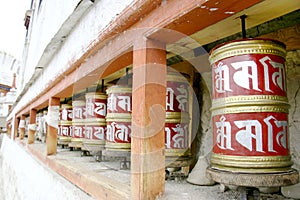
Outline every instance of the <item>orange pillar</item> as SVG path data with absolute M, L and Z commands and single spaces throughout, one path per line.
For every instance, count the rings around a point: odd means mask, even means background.
M 28 144 L 30 144 L 34 143 L 34 138 L 36 130 L 36 112 L 38 112 L 34 109 L 31 109 L 30 112 L 29 122 L 28 129 Z
M 155 199 L 160 195 L 164 194 L 165 180 L 165 158 L 164 153 L 165 147 L 164 126 L 165 122 L 166 80 L 166 57 L 165 44 L 160 43 L 149 39 L 141 38 L 141 40 L 137 41 L 134 46 L 133 59 L 133 70 L 132 111 L 132 124 L 131 147 L 131 199 L 137 200 L 148 199 Z
M 19 129 L 20 133 L 19 138 L 21 140 L 23 140 L 25 135 L 25 117 L 26 116 L 22 115 L 20 120 L 19 123 Z
M 16 138 L 17 136 L 18 138 L 18 127 L 20 119 L 19 117 L 18 119 L 16 115 L 14 115 L 12 123 L 12 132 L 11 139 L 15 140 Z
M 6 122 L 7 134 L 10 138 L 12 131 L 12 122 L 8 122 L 7 124 Z
M 60 99 L 55 97 L 53 97 L 49 99 L 48 113 L 47 116 L 47 128 L 46 147 L 46 153 L 47 155 L 51 155 L 56 154 L 57 150 L 57 141 L 58 125 L 59 113 Z

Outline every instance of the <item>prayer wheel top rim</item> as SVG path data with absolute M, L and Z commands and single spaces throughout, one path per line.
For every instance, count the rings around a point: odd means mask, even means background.
M 225 58 L 242 55 L 257 54 L 271 54 L 275 55 L 280 56 L 285 59 L 286 53 L 286 45 L 283 43 L 279 41 L 271 39 L 261 38 L 246 38 L 248 39 L 235 40 L 223 43 L 213 48 L 209 53 L 209 58 L 210 64 L 212 64 Z
M 82 106 L 85 106 L 86 104 L 87 103 L 83 100 L 76 100 L 72 102 L 72 106 L 75 107 L 80 106 L 78 107 Z
M 131 93 L 132 91 L 132 87 L 131 87 L 127 85 L 115 85 L 111 86 L 106 90 L 107 94 L 118 93 Z
M 68 104 L 61 104 L 61 109 L 68 109 L 68 108 L 72 109 L 72 105 Z
M 103 99 L 107 99 L 107 95 L 105 93 L 95 92 L 88 92 L 90 93 L 86 93 L 85 97 L 88 98 L 96 98 Z

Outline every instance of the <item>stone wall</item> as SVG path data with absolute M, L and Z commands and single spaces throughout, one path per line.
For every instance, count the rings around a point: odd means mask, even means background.
M 300 114 L 300 50 L 296 50 L 298 51 L 289 51 L 287 54 L 286 58 L 287 76 L 287 87 L 289 102 L 291 106 L 289 112 L 289 123 L 290 143 L 290 147 L 292 158 L 294 162 L 294 168 L 300 170 Z

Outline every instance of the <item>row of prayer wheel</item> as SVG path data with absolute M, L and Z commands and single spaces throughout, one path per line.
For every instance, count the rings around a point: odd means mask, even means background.
M 67 104 L 61 104 L 59 129 L 58 133 L 59 143 L 64 144 L 68 144 L 72 147 L 82 148 L 89 151 L 92 146 L 100 150 L 119 151 L 130 151 L 131 147 L 131 128 L 132 88 L 127 85 L 113 85 L 106 90 L 106 94 L 102 93 L 86 93 L 85 100 L 74 100 L 71 105 Z M 183 156 L 190 156 L 189 126 L 190 121 L 189 114 L 189 83 L 185 77 L 178 73 L 167 74 L 166 105 L 165 136 L 166 156 L 174 157 Z

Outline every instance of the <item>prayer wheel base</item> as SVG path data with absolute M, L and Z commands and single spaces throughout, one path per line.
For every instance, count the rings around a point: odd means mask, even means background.
M 227 185 L 233 185 L 249 187 L 276 187 L 292 185 L 297 184 L 299 181 L 299 173 L 296 169 L 292 169 L 286 172 L 274 173 L 258 173 L 254 174 L 233 172 L 219 170 L 211 168 L 208 168 L 206 172 L 206 176 L 211 179 L 219 183 L 221 183 Z
M 90 152 L 89 153 L 89 154 L 94 156 L 98 155 L 102 155 L 102 151 L 106 148 L 105 147 L 103 143 L 102 144 L 98 142 L 83 142 L 82 145 L 81 150 L 84 151 Z
M 64 146 L 64 145 L 68 146 L 68 145 L 71 141 L 71 137 L 59 136 L 58 135 L 58 139 L 57 144 L 60 145 Z
M 102 153 L 102 154 L 106 159 L 110 160 L 113 159 L 111 160 L 118 159 L 122 159 L 127 158 L 125 159 L 130 160 L 131 156 L 131 151 L 129 150 L 104 150 Z
M 131 162 L 130 164 L 131 156 L 131 152 L 130 150 L 126 150 L 122 149 L 124 150 L 104 150 L 102 153 L 103 157 L 105 161 L 119 161 L 120 163 L 120 170 L 126 170 L 130 169 Z
M 71 141 L 68 145 L 71 150 L 80 150 L 82 147 L 82 142 L 79 142 L 75 141 L 77 142 Z
M 166 167 L 171 168 L 183 167 L 187 167 L 191 165 L 192 163 L 192 158 L 188 156 L 174 157 L 170 156 L 166 156 L 165 159 L 165 161 Z

